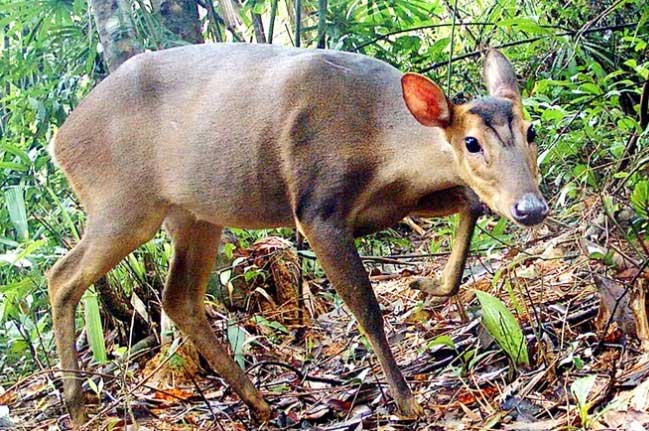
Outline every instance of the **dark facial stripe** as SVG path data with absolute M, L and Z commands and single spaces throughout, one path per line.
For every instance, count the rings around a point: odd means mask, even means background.
M 470 113 L 477 115 L 483 120 L 484 124 L 492 130 L 503 144 L 503 146 L 513 145 L 513 134 L 511 122 L 513 121 L 513 103 L 507 99 L 488 97 L 484 97 L 471 102 L 473 106 L 469 109 Z M 510 132 L 510 139 L 506 140 L 496 131 L 495 126 L 508 125 Z
M 493 126 L 489 124 L 487 124 L 487 128 L 488 126 L 490 130 L 491 129 L 501 142 L 505 148 L 506 147 L 509 146 L 508 145 L 506 141 L 504 140 Z M 510 129 L 511 131 L 511 128 Z
M 512 121 L 513 117 L 513 104 L 511 101 L 501 98 L 485 97 L 472 102 L 472 107 L 468 111 L 481 117 L 485 123 L 489 125 L 498 124 L 505 124 Z

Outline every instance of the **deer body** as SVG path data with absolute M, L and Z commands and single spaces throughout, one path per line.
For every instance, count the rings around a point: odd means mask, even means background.
M 74 348 L 74 310 L 85 289 L 158 231 L 163 222 L 173 241 L 174 253 L 163 297 L 163 308 L 215 369 L 263 421 L 270 416 L 269 406 L 212 333 L 203 309 L 203 297 L 223 227 L 255 228 L 297 226 L 307 237 L 328 277 L 369 338 L 402 412 L 410 416 L 422 413 L 399 370 L 386 341 L 379 307 L 353 241 L 355 236 L 389 227 L 408 214 L 435 215 L 462 214 L 456 244 L 443 275 L 439 295 L 453 294 L 458 288 L 476 216 L 476 190 L 491 205 L 493 180 L 478 184 L 463 160 L 464 150 L 450 144 L 468 128 L 484 119 L 502 140 L 507 131 L 495 118 L 504 111 L 513 142 L 519 142 L 522 128 L 515 102 L 500 100 L 509 107 L 490 114 L 484 107 L 475 114 L 449 104 L 436 85 L 419 76 L 402 77 L 402 73 L 386 63 L 359 55 L 329 51 L 280 48 L 268 45 L 218 44 L 183 47 L 135 56 L 97 86 L 73 112 L 58 133 L 52 150 L 89 216 L 83 240 L 50 270 L 49 285 L 55 331 L 64 377 L 65 396 L 72 418 L 79 423 L 84 420 L 80 381 L 73 371 L 78 369 Z M 511 181 L 512 195 L 538 193 L 529 160 L 514 154 L 521 172 Z M 491 164 L 499 160 L 490 151 Z
M 360 232 L 389 227 L 419 205 L 424 195 L 462 184 L 454 170 L 453 153 L 441 143 L 441 131 L 420 125 L 408 111 L 401 97 L 400 71 L 380 61 L 342 52 L 279 48 L 267 45 L 226 44 L 222 45 L 199 45 L 139 55 L 104 80 L 79 106 L 58 133 L 53 152 L 85 206 L 102 205 L 108 195 L 112 205 L 121 198 L 165 210 L 175 206 L 188 210 L 197 218 L 223 226 L 249 228 L 295 226 L 296 211 L 313 212 L 312 206 L 330 206 L 324 209 L 347 217 Z

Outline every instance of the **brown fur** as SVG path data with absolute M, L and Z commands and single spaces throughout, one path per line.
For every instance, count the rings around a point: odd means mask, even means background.
M 158 231 L 162 223 L 172 237 L 174 253 L 163 297 L 163 308 L 213 367 L 262 421 L 270 418 L 270 407 L 211 332 L 204 313 L 203 297 L 222 227 L 258 228 L 295 225 L 305 234 L 331 282 L 359 322 L 378 356 L 400 410 L 407 415 L 419 415 L 423 412 L 408 387 L 388 346 L 378 305 L 362 263 L 354 247 L 353 236 L 384 229 L 410 213 L 433 216 L 461 213 L 459 236 L 439 288 L 440 294 L 454 293 L 459 286 L 475 220 L 478 197 L 506 216 L 520 192 L 536 192 L 535 150 L 525 142 L 526 122 L 522 120 L 519 97 L 515 98 L 511 128 L 496 124 L 486 127 L 482 116 L 470 113 L 471 105 L 452 106 L 439 89 L 426 97 L 438 106 L 420 111 L 432 125 L 445 124 L 430 116 L 451 113 L 450 123 L 443 129 L 421 126 L 405 107 L 400 71 L 380 61 L 349 53 L 240 44 L 213 44 L 177 48 L 135 56 L 97 86 L 73 112 L 58 133 L 52 150 L 89 216 L 82 241 L 53 267 L 48 276 L 55 334 L 64 376 L 65 398 L 73 419 L 79 423 L 85 419 L 74 344 L 74 310 L 85 289 Z M 501 54 L 491 53 L 485 75 L 494 76 L 492 96 L 519 94 L 505 85 L 516 78 L 495 76 L 503 71 Z M 470 133 L 479 138 L 485 148 L 486 162 L 466 152 L 462 139 Z M 508 134 L 513 144 L 505 149 L 488 127 Z M 415 78 L 419 88 L 405 99 L 426 94 L 426 78 Z

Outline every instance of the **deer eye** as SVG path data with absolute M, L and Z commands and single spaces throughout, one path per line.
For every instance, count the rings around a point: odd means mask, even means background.
M 467 150 L 471 153 L 477 153 L 481 151 L 482 150 L 481 146 L 479 142 L 476 138 L 472 137 L 466 137 L 465 139 L 465 143 Z
M 530 125 L 530 126 L 527 131 L 527 142 L 530 143 L 534 143 L 536 138 L 536 132 L 533 125 Z

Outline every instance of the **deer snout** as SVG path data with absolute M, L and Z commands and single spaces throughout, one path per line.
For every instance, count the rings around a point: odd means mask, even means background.
M 543 221 L 549 212 L 549 207 L 543 198 L 531 193 L 526 193 L 513 205 L 511 212 L 514 219 L 519 223 L 526 226 L 530 226 L 535 225 Z

